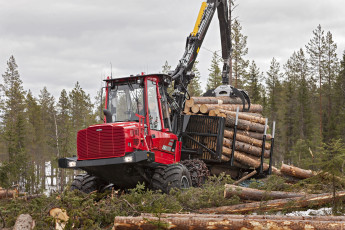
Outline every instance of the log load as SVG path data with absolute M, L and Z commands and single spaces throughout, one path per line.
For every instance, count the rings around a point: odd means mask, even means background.
M 253 122 L 258 123 L 265 125 L 265 123 L 266 119 L 262 117 L 259 117 L 247 114 L 241 112 L 241 113 L 238 114 L 238 118 L 241 119 Z M 231 116 L 236 117 L 236 112 L 232 111 L 225 110 L 221 109 L 218 110 L 222 113 L 226 113 L 224 114 L 229 115 Z
M 310 170 L 305 170 L 294 166 L 283 164 L 282 163 L 281 169 L 280 171 L 284 174 L 298 178 L 303 179 L 309 178 L 315 176 L 316 174 L 316 173 Z
M 237 128 L 238 129 L 242 130 L 251 131 L 257 132 L 264 133 L 264 125 L 253 122 L 248 121 L 246 120 L 238 119 Z M 236 118 L 228 115 L 227 116 L 225 119 L 225 125 L 228 127 L 234 127 Z
M 244 152 L 252 155 L 260 157 L 262 152 L 261 148 L 245 143 L 237 140 L 235 142 L 235 149 L 238 151 Z M 232 147 L 232 140 L 225 138 L 223 140 L 223 146 L 230 148 Z M 270 156 L 270 152 L 269 150 L 265 150 L 264 152 L 264 156 L 265 158 L 269 158 Z
M 188 213 L 189 214 L 160 214 L 158 218 L 156 214 L 143 214 L 140 216 L 116 216 L 114 219 L 114 223 L 113 230 L 122 229 L 223 229 L 244 230 L 285 229 L 328 229 L 333 230 L 345 228 L 345 218 L 342 216 L 294 216 L 260 215 L 220 215 Z
M 256 146 L 261 148 L 262 146 L 262 140 L 257 140 L 259 139 L 252 138 L 246 135 L 241 134 L 241 132 L 237 132 L 236 135 L 236 141 L 239 141 L 250 144 L 251 145 Z M 231 139 L 233 139 L 233 131 L 225 130 L 224 131 L 224 137 Z M 271 147 L 270 143 L 265 143 L 265 148 L 266 150 L 270 150 Z
M 243 214 L 256 211 L 277 211 L 287 209 L 292 209 L 308 207 L 314 207 L 321 206 L 325 204 L 330 203 L 334 198 L 332 193 L 327 193 L 323 194 L 319 194 L 309 195 L 303 197 L 299 197 L 283 199 L 279 199 L 262 202 L 255 202 L 235 205 L 218 207 L 216 208 L 212 208 L 202 209 L 198 211 L 201 213 L 208 213 L 231 214 Z M 345 190 L 340 192 L 336 193 L 335 198 L 338 199 L 345 197 Z
M 260 158 L 252 156 L 253 155 L 246 154 L 242 152 L 236 151 L 234 151 L 234 159 L 240 163 L 254 168 L 258 168 L 260 165 Z M 223 155 L 224 155 L 230 158 L 231 156 L 231 149 L 226 147 L 223 147 Z M 266 170 L 268 169 L 268 166 L 265 162 L 263 165 L 263 169 Z
M 251 137 L 252 138 L 262 141 L 263 137 L 263 133 L 259 133 L 246 130 L 237 130 L 237 134 L 239 134 Z M 272 138 L 270 134 L 267 134 L 266 136 L 266 140 L 271 140 L 271 138 Z M 233 129 L 226 128 L 226 130 L 231 130 Z
M 200 112 L 206 114 L 211 110 L 217 109 L 221 109 L 231 111 L 236 111 L 236 110 L 238 106 L 241 113 L 243 110 L 243 105 L 239 105 L 225 104 L 221 105 L 213 104 L 202 104 L 200 107 Z M 258 113 L 262 113 L 263 109 L 263 108 L 261 105 L 257 104 L 252 104 L 250 107 L 249 112 Z
M 191 109 L 192 113 L 196 114 L 199 113 L 200 109 L 200 105 L 196 104 L 192 106 Z
M 226 184 L 225 186 L 224 195 L 225 198 L 229 198 L 233 196 L 234 195 L 236 195 L 242 199 L 247 200 L 253 200 L 258 201 L 272 199 L 281 199 L 298 197 L 302 197 L 306 195 L 307 194 L 301 193 L 284 192 L 278 191 L 268 191 L 249 188 L 234 185 L 230 184 Z
M 187 99 L 185 104 L 189 107 L 191 107 L 196 104 L 215 104 L 219 105 L 226 104 L 242 104 L 242 102 L 240 98 L 232 98 L 227 96 L 224 96 L 220 97 L 191 97 L 188 101 Z

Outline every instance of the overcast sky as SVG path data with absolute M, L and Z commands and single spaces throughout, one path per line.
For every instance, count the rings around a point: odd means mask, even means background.
M 193 28 L 202 0 L 176 0 L 170 1 L 148 0 L 117 1 L 103 0 L 61 0 L 57 1 L 47 0 L 0 0 L 0 74 L 6 71 L 6 63 L 11 54 L 15 56 L 25 90 L 31 89 L 36 97 L 44 86 L 57 98 L 62 89 L 71 90 L 78 80 L 86 92 L 94 96 L 101 86 L 101 80 L 110 74 L 110 63 L 112 63 L 113 77 L 127 76 L 131 74 L 160 72 L 166 59 L 174 69 L 183 53 L 186 38 Z M 283 65 L 293 52 L 305 46 L 312 37 L 312 32 L 320 23 L 325 32 L 331 31 L 338 46 L 338 58 L 345 49 L 345 0 L 237 0 L 234 14 L 238 17 L 243 28 L 243 34 L 248 36 L 249 53 L 246 58 L 256 61 L 262 72 L 267 72 L 271 59 L 274 57 Z M 204 41 L 203 46 L 198 57 L 203 86 L 205 86 L 212 54 L 209 50 L 214 51 L 220 50 L 220 44 L 218 20 L 215 16 Z

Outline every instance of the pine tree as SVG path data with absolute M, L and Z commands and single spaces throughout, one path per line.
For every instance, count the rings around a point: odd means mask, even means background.
M 249 70 L 247 75 L 246 76 L 246 83 L 243 87 L 247 90 L 253 104 L 254 103 L 261 103 L 262 101 L 263 95 L 263 87 L 261 83 L 260 84 L 262 77 L 263 79 L 262 73 L 260 73 L 260 69 L 257 66 L 255 62 L 256 61 L 252 61 L 251 65 L 249 66 Z
M 86 128 L 90 125 L 95 123 L 95 116 L 93 112 L 93 104 L 92 104 L 90 99 L 90 95 L 86 94 L 84 90 L 83 90 L 80 85 L 78 81 L 70 93 L 69 92 L 70 109 L 72 132 L 74 136 L 73 140 L 76 140 L 76 136 L 78 131 Z M 76 145 L 74 141 L 73 153 L 74 152 L 76 152 Z
M 188 91 L 190 96 L 201 96 L 202 92 L 200 84 L 200 73 L 197 67 L 198 61 L 195 61 L 192 70 L 193 73 L 194 71 L 195 76 L 191 81 L 189 85 L 188 86 Z
M 317 30 L 316 28 L 313 32 L 314 37 L 311 39 L 306 47 L 307 51 L 310 56 L 309 60 L 310 62 L 311 70 L 313 74 L 314 80 L 319 82 L 319 124 L 320 136 L 322 137 L 323 126 L 322 117 L 322 86 L 324 78 L 324 74 L 325 50 L 325 41 L 324 32 L 321 27 L 321 25 L 318 25 Z
M 337 45 L 333 40 L 331 32 L 328 31 L 325 40 L 325 53 L 324 72 L 325 78 L 324 89 L 325 95 L 327 98 L 327 111 L 326 118 L 323 125 L 325 130 L 324 133 L 325 139 L 328 140 L 334 138 L 335 134 L 336 125 L 335 120 L 335 112 L 333 108 L 333 100 L 332 102 L 333 95 L 333 91 L 335 80 L 338 70 L 338 60 L 336 51 L 337 49 Z
M 271 62 L 270 68 L 268 72 L 266 73 L 267 75 L 266 81 L 268 96 L 268 108 L 270 112 L 269 118 L 272 120 L 277 120 L 278 116 L 277 114 L 278 108 L 280 104 L 279 99 L 280 99 L 279 94 L 281 91 L 281 85 L 282 73 L 280 73 L 280 65 L 276 60 L 274 57 Z
M 218 56 L 216 52 L 214 52 L 213 55 L 211 62 L 211 66 L 209 70 L 210 71 L 208 80 L 207 81 L 207 85 L 206 90 L 214 89 L 221 85 L 222 83 L 222 72 L 219 66 L 221 60 L 219 56 Z
M 241 33 L 242 27 L 237 19 L 235 19 L 232 25 L 231 31 L 232 53 L 231 57 L 232 61 L 232 72 L 234 76 L 235 80 L 233 84 L 236 88 L 242 88 L 244 83 L 244 77 L 246 74 L 246 70 L 249 64 L 249 61 L 244 59 L 244 56 L 248 54 L 247 41 L 247 36 L 245 36 Z

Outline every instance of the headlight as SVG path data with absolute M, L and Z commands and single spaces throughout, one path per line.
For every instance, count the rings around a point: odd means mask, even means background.
M 76 161 L 68 161 L 68 167 L 76 167 Z
M 124 161 L 127 162 L 132 162 L 133 161 L 133 157 L 132 156 L 128 156 L 124 158 Z

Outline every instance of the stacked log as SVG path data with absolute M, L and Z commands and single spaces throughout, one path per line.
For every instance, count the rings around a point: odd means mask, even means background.
M 263 140 L 263 136 L 265 128 L 266 119 L 262 115 L 263 107 L 258 104 L 252 104 L 248 112 L 243 112 L 243 105 L 240 98 L 233 98 L 224 96 L 222 97 L 191 97 L 185 104 L 185 114 L 192 115 L 203 115 L 223 117 L 225 118 L 225 126 L 223 145 L 223 150 L 222 161 L 229 161 L 231 157 L 233 137 L 234 137 L 234 129 L 236 118 L 236 111 L 238 107 L 239 109 L 237 127 L 234 156 L 234 159 L 237 165 L 244 165 L 251 168 L 256 168 L 260 166 Z M 271 134 L 266 134 L 266 141 L 264 148 L 264 158 L 269 158 L 271 145 L 268 140 L 271 140 Z M 268 164 L 264 164 L 264 170 L 268 170 Z M 275 169 L 274 171 L 279 174 L 279 170 Z

